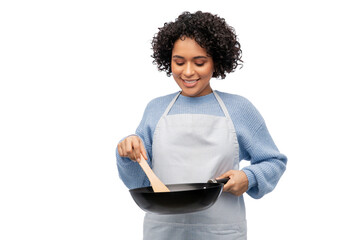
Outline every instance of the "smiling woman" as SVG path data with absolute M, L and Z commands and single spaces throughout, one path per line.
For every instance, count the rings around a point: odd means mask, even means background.
M 144 240 L 192 239 L 223 240 L 239 240 L 247 238 L 247 227 L 244 200 L 243 196 L 245 192 L 253 198 L 260 198 L 273 190 L 286 168 L 287 157 L 279 152 L 272 139 L 261 116 L 254 106 L 245 97 L 211 90 L 210 79 L 219 77 L 225 78 L 226 74 L 235 70 L 241 63 L 241 49 L 233 29 L 225 23 L 224 19 L 210 13 L 199 12 L 193 14 L 186 12 L 180 15 L 175 22 L 166 23 L 155 36 L 152 43 L 154 62 L 160 71 L 165 71 L 168 76 L 172 76 L 182 91 L 153 99 L 146 107 L 143 118 L 134 134 L 121 140 L 116 150 L 118 171 L 121 178 L 129 189 L 147 187 L 150 183 L 138 164 L 141 154 L 148 161 L 156 175 L 168 186 L 172 184 L 205 182 L 213 178 L 231 178 L 224 186 L 224 191 L 212 207 L 197 213 L 160 215 L 149 212 L 144 217 Z M 240 160 L 250 160 L 252 165 L 239 169 Z

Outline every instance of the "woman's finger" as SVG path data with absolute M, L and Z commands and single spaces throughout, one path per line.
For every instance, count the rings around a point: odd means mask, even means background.
M 231 190 L 235 183 L 234 182 L 231 178 L 232 178 L 234 174 L 234 170 L 230 170 L 226 172 L 218 177 L 217 179 L 226 178 L 230 178 L 226 184 L 224 185 L 223 190 L 223 191 L 228 192 Z
M 139 138 L 140 144 L 140 151 L 145 160 L 148 160 L 147 155 L 146 149 L 145 148 L 141 140 Z
M 138 162 L 140 162 L 140 144 L 138 139 L 134 139 L 133 143 L 132 141 L 133 146 L 134 160 Z
M 120 143 L 118 149 L 119 149 L 119 153 L 121 157 L 127 157 L 125 146 L 125 142 L 124 141 Z
M 224 173 L 215 179 L 219 179 L 229 177 L 232 175 L 233 175 L 233 170 L 230 170 Z
M 228 177 L 230 177 L 230 178 L 228 182 L 224 185 L 223 190 L 226 192 L 231 192 L 232 188 L 235 186 L 235 182 L 232 178 L 232 175 Z
M 135 159 L 135 155 L 133 149 L 133 142 L 131 138 L 126 138 L 125 141 L 125 147 L 124 145 L 125 153 L 126 157 L 127 157 L 134 161 Z
M 119 143 L 117 147 L 119 155 L 122 156 L 123 156 L 122 149 L 121 148 L 121 144 Z

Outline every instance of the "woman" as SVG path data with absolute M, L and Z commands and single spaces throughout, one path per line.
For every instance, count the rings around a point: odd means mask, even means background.
M 209 179 L 229 177 L 228 183 L 224 185 L 224 192 L 212 207 L 203 211 L 189 214 L 167 215 L 146 214 L 144 221 L 144 239 L 173 239 L 210 239 L 246 239 L 246 220 L 243 193 L 247 192 L 252 198 L 260 198 L 273 190 L 285 170 L 287 158 L 279 152 L 272 139 L 260 114 L 248 100 L 240 96 L 211 90 L 210 78 L 224 78 L 241 64 L 241 49 L 233 29 L 221 18 L 215 15 L 198 11 L 193 14 L 184 11 L 175 21 L 164 24 L 152 41 L 154 63 L 156 63 L 159 70 L 173 76 L 181 91 L 154 99 L 147 106 L 135 135 L 130 135 L 119 142 L 116 153 L 119 175 L 128 188 L 135 188 L 149 186 L 149 181 L 137 163 L 141 153 L 152 167 L 157 176 L 166 184 L 193 182 L 205 182 Z M 239 170 L 239 161 L 249 159 L 252 164 Z

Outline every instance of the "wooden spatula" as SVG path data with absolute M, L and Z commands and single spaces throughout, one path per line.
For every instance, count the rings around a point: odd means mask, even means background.
M 140 154 L 141 158 L 139 164 L 142 168 L 148 178 L 150 182 L 154 192 L 170 192 L 170 190 L 166 187 L 164 183 L 161 182 L 161 181 L 155 174 L 150 167 L 147 162 L 143 157 L 142 154 Z

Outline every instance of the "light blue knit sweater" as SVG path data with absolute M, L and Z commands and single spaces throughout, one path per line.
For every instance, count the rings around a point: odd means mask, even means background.
M 251 164 L 242 169 L 248 177 L 249 183 L 249 187 L 247 193 L 254 198 L 260 198 L 273 190 L 286 168 L 287 159 L 285 155 L 281 154 L 274 143 L 269 133 L 262 117 L 253 105 L 246 99 L 240 96 L 217 91 L 227 108 L 236 130 L 240 151 L 239 160 L 249 160 Z M 147 105 L 142 119 L 136 131 L 136 133 L 142 140 L 147 151 L 150 167 L 152 156 L 152 146 L 153 136 L 157 123 L 172 99 L 174 98 L 177 92 L 169 95 L 157 98 L 153 100 Z M 220 106 L 213 93 L 200 97 L 187 97 L 180 95 L 170 111 L 168 115 L 189 113 L 192 114 L 204 114 L 220 116 L 224 116 Z M 120 177 L 129 189 L 149 186 L 150 184 L 145 174 L 138 164 L 127 158 L 120 157 L 118 151 L 116 150 L 118 172 Z

